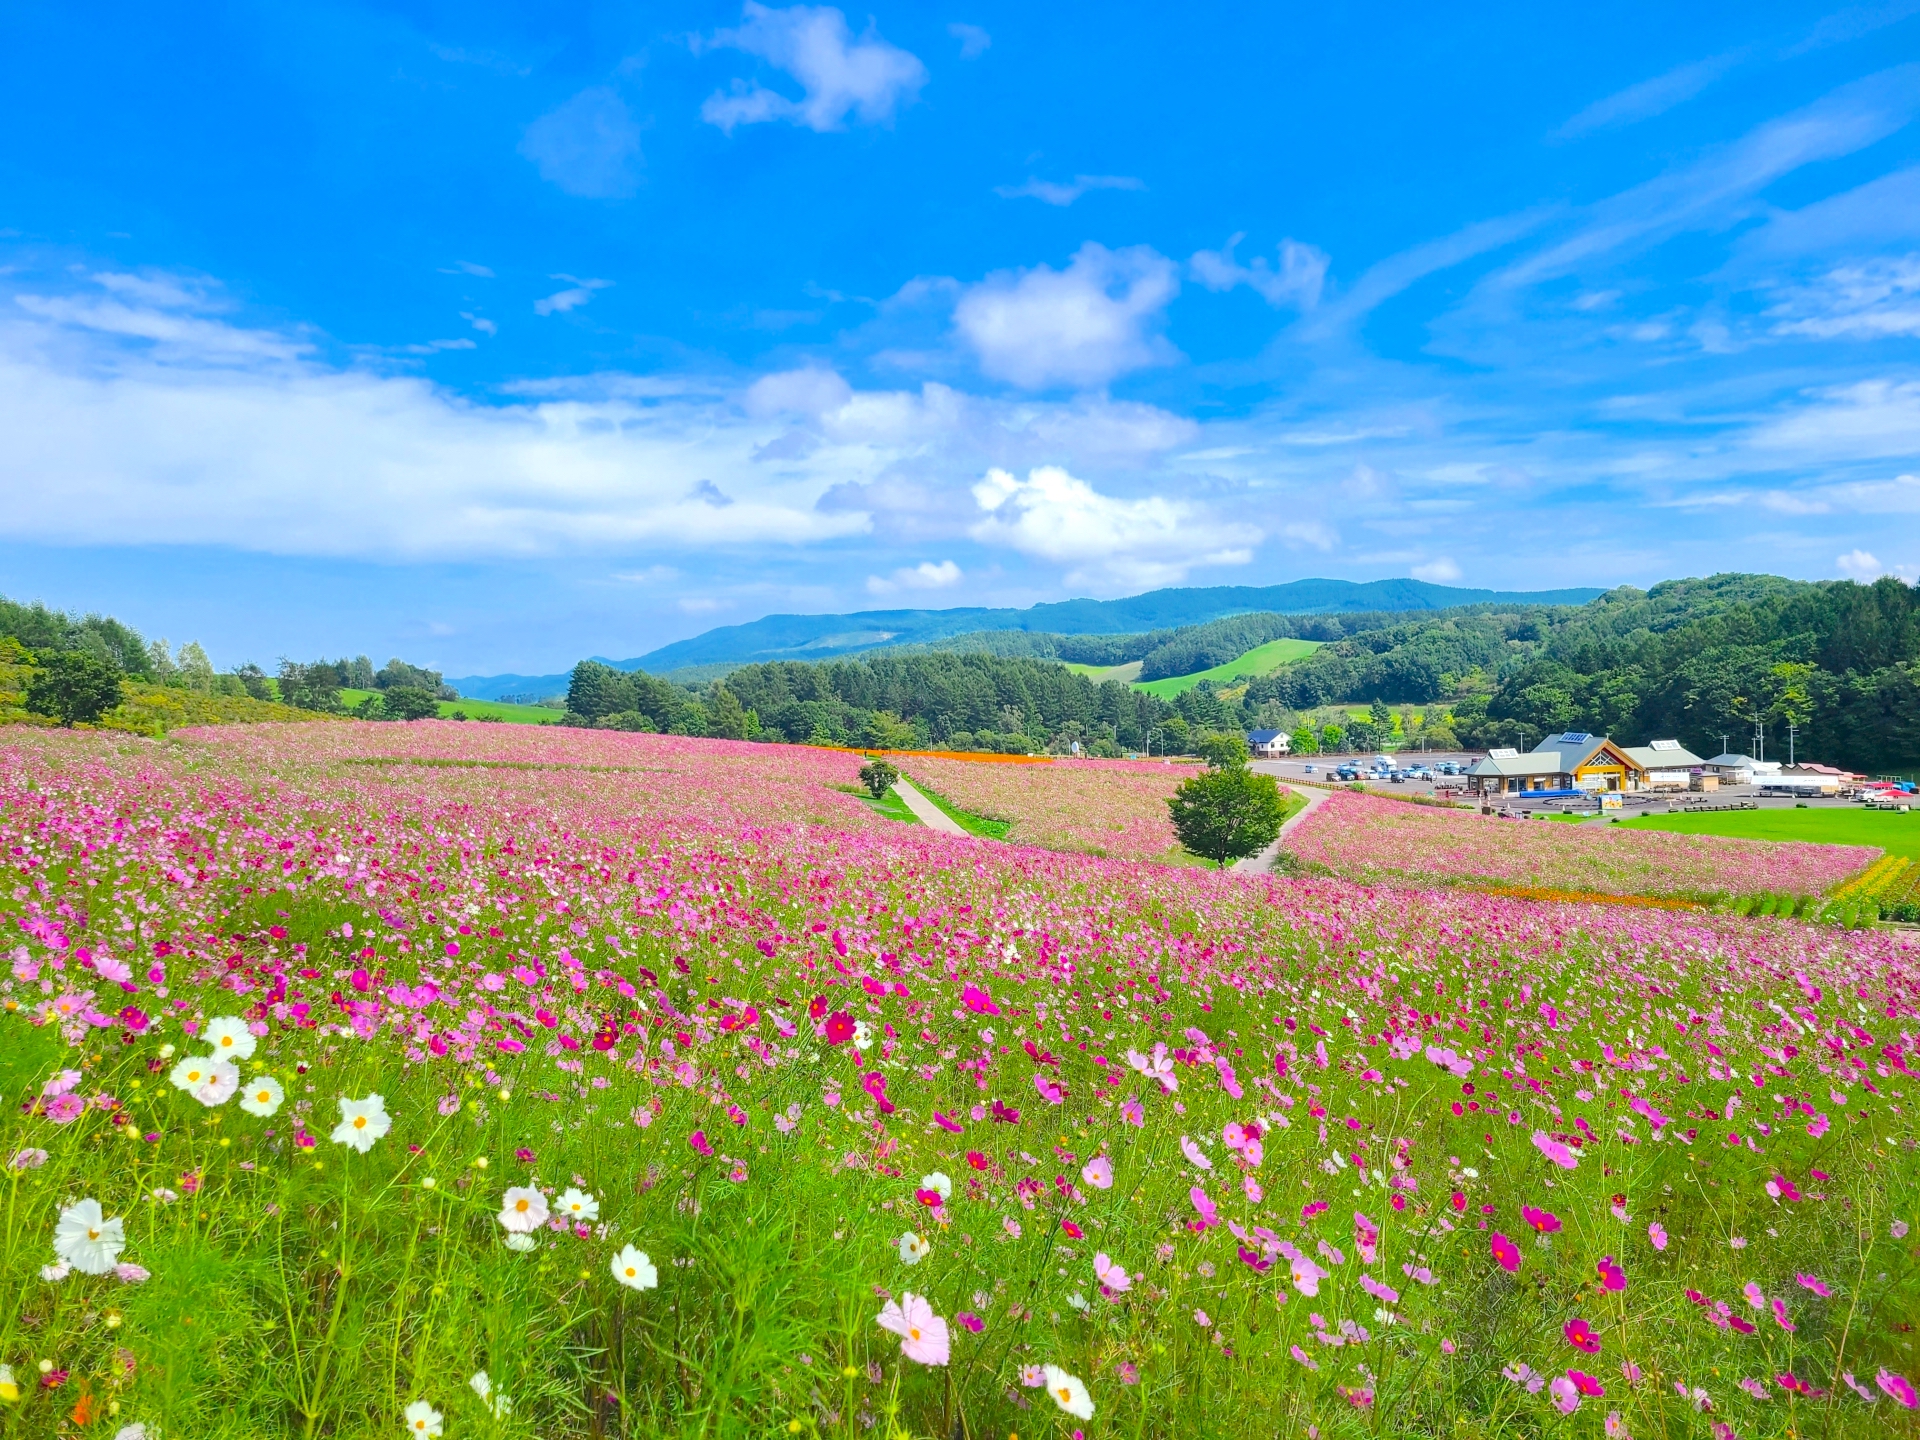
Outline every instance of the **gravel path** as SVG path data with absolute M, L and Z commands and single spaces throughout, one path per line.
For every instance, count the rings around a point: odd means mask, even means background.
M 926 826 L 937 831 L 957 835 L 964 835 L 968 833 L 956 822 L 902 776 L 895 783 L 893 788 L 917 818 Z
M 1285 821 L 1276 839 L 1259 854 L 1239 860 L 1233 867 L 1236 872 L 1250 874 L 1263 874 L 1270 870 L 1288 833 L 1316 809 L 1326 801 L 1331 792 L 1310 786 L 1289 787 L 1306 801 L 1304 806 Z M 1258 762 L 1251 767 L 1259 771 L 1265 768 Z

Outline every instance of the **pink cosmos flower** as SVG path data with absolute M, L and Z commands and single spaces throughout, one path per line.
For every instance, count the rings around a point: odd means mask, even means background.
M 1903 1376 L 1882 1367 L 1876 1376 L 1876 1382 L 1884 1392 L 1902 1406 L 1911 1409 L 1920 1406 L 1920 1395 L 1916 1395 L 1915 1388 Z
M 1657 1251 L 1664 1251 L 1668 1242 L 1668 1234 L 1658 1221 L 1649 1224 L 1648 1229 L 1649 1241 Z
M 1554 1377 L 1547 1388 L 1553 1400 L 1563 1414 L 1572 1414 L 1579 1408 L 1581 1397 L 1578 1388 L 1572 1380 L 1565 1376 Z
M 1520 1267 L 1521 1255 L 1517 1246 L 1502 1233 L 1496 1232 L 1491 1236 L 1491 1253 L 1500 1266 L 1509 1273 L 1516 1272 Z
M 1597 1379 L 1576 1369 L 1570 1369 L 1567 1373 L 1567 1378 L 1571 1381 L 1582 1396 L 1593 1398 L 1604 1396 L 1605 1389 Z
M 1586 1353 L 1597 1353 L 1601 1347 L 1601 1342 L 1598 1336 L 1593 1333 L 1588 1322 L 1580 1318 L 1575 1318 L 1567 1323 L 1564 1328 L 1565 1337 L 1574 1347 Z
M 45 1100 L 42 1109 L 47 1119 L 58 1125 L 68 1124 L 85 1112 L 85 1101 L 80 1095 L 63 1092 Z
M 688 1145 L 705 1158 L 713 1155 L 714 1149 L 702 1130 L 696 1130 L 689 1137 Z
M 1789 1332 L 1794 1332 L 1798 1328 L 1789 1321 L 1787 1308 L 1783 1299 L 1776 1297 L 1771 1300 L 1771 1309 L 1777 1324 L 1783 1329 Z
M 1035 1087 L 1041 1097 L 1049 1103 L 1055 1105 L 1062 1104 L 1065 1097 L 1064 1088 L 1047 1076 L 1044 1071 L 1035 1071 L 1033 1077 Z
M 1125 1292 L 1130 1288 L 1131 1278 L 1124 1268 L 1113 1262 L 1105 1252 L 1098 1252 L 1094 1258 L 1093 1266 L 1097 1279 L 1109 1289 L 1116 1292 Z
M 829 1044 L 837 1046 L 853 1038 L 855 1023 L 851 1015 L 843 1010 L 829 1015 L 824 1026 L 824 1037 Z
M 979 1334 L 984 1330 L 984 1321 L 975 1313 L 968 1311 L 963 1311 L 955 1316 L 955 1322 L 972 1333 Z
M 1523 1205 L 1522 1210 L 1523 1219 L 1541 1235 L 1556 1232 L 1561 1229 L 1561 1222 L 1553 1213 L 1536 1207 Z
M 1607 1440 L 1632 1440 L 1631 1434 L 1618 1411 L 1609 1411 L 1604 1422 L 1604 1433 Z
M 898 1303 L 889 1301 L 875 1321 L 880 1327 L 902 1337 L 901 1351 L 905 1357 L 920 1364 L 934 1366 L 947 1365 L 949 1357 L 949 1334 L 946 1321 L 937 1316 L 926 1298 L 906 1292 Z
M 1829 1286 L 1813 1274 L 1801 1273 L 1796 1276 L 1797 1282 L 1803 1287 L 1811 1291 L 1822 1298 L 1830 1298 L 1832 1292 Z
M 1190 1187 L 1190 1200 L 1200 1217 L 1197 1222 L 1189 1222 L 1193 1228 L 1202 1231 L 1219 1223 L 1216 1205 L 1200 1186 Z
M 1571 1170 L 1577 1166 L 1577 1158 L 1565 1144 L 1554 1139 L 1544 1131 L 1536 1130 L 1532 1136 L 1532 1142 L 1548 1161 L 1564 1169 Z
M 1597 1262 L 1596 1268 L 1604 1290 L 1611 1292 L 1624 1291 L 1627 1285 L 1626 1277 L 1623 1269 L 1618 1265 L 1613 1257 L 1609 1255 Z
M 1749 1281 L 1742 1287 L 1742 1292 L 1748 1304 L 1756 1310 L 1764 1309 L 1766 1304 L 1766 1297 L 1763 1290 L 1757 1283 Z
M 1211 1170 L 1213 1166 L 1211 1161 L 1188 1136 L 1183 1135 L 1180 1140 L 1180 1148 L 1187 1160 L 1201 1170 Z
M 1310 1371 L 1318 1371 L 1319 1367 L 1315 1360 L 1296 1343 L 1291 1348 L 1291 1354 L 1294 1359 Z

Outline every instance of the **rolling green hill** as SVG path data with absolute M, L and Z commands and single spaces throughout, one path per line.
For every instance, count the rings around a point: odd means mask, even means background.
M 1135 688 L 1164 700 L 1170 700 L 1203 680 L 1224 684 L 1239 679 L 1268 674 L 1287 664 L 1312 654 L 1322 642 L 1283 637 L 1256 647 L 1222 664 L 1188 675 L 1135 683 Z
M 438 701 L 439 719 L 452 718 L 456 710 L 470 720 L 496 720 L 514 723 L 543 724 L 557 722 L 562 712 L 545 707 L 463 698 L 458 701 Z M 376 692 L 349 688 L 339 691 L 342 704 L 351 708 Z
M 1074 662 L 1060 662 L 1069 670 L 1085 676 L 1097 684 L 1110 680 L 1128 685 L 1138 680 L 1143 663 L 1138 659 L 1127 663 L 1107 666 Z

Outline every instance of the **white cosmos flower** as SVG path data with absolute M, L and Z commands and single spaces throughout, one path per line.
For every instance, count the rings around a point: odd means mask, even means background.
M 208 1072 L 205 1080 L 190 1092 L 197 1101 L 210 1108 L 221 1106 L 238 1092 L 240 1081 L 237 1066 L 231 1061 L 216 1059 L 207 1068 Z
M 468 1383 L 482 1402 L 496 1418 L 504 1419 L 511 1411 L 511 1402 L 506 1395 L 495 1391 L 489 1376 L 484 1369 L 471 1376 Z
M 427 1402 L 422 1400 L 410 1403 L 403 1412 L 408 1434 L 412 1436 L 437 1437 L 442 1434 L 443 1416 Z
M 61 1210 L 53 1242 L 54 1248 L 61 1261 L 88 1275 L 103 1275 L 111 1272 L 126 1244 L 122 1218 L 105 1219 L 100 1203 L 90 1198 Z
M 529 1252 L 537 1248 L 537 1242 L 530 1233 L 509 1232 L 505 1237 L 504 1242 L 508 1249 L 518 1252 Z
M 930 1243 L 916 1233 L 909 1231 L 902 1235 L 898 1243 L 898 1252 L 901 1262 L 909 1266 L 917 1264 L 930 1253 Z
M 0 1364 L 0 1401 L 9 1404 L 17 1403 L 21 1395 L 19 1384 L 11 1367 L 5 1364 Z
M 169 1077 L 172 1084 L 177 1088 L 190 1093 L 194 1092 L 207 1081 L 217 1060 L 210 1056 L 190 1056 L 179 1061 L 172 1069 Z
M 538 1189 L 528 1186 L 510 1187 L 504 1194 L 498 1220 L 505 1229 L 514 1234 L 529 1234 L 544 1225 L 550 1216 L 548 1202 Z
M 271 1076 L 263 1074 L 255 1077 L 246 1084 L 240 1103 L 240 1109 L 257 1116 L 266 1117 L 273 1116 L 284 1101 L 285 1093 L 280 1083 Z
M 1091 1419 L 1095 1408 L 1088 1389 L 1081 1380 L 1056 1366 L 1047 1364 L 1044 1368 L 1045 1382 L 1049 1393 L 1061 1410 L 1082 1420 Z
M 343 1096 L 338 1099 L 342 1119 L 330 1134 L 334 1142 L 344 1144 L 363 1154 L 370 1150 L 375 1141 L 389 1132 L 392 1121 L 385 1108 L 383 1096 L 374 1093 L 361 1100 L 350 1100 Z
M 949 1176 L 939 1170 L 922 1177 L 918 1189 L 936 1191 L 943 1201 L 950 1199 L 952 1192 L 952 1182 Z
M 870 1048 L 874 1037 L 871 1026 L 865 1021 L 856 1022 L 852 1039 L 854 1048 L 864 1051 Z
M 252 1058 L 257 1046 L 257 1038 L 250 1032 L 245 1021 L 237 1017 L 223 1016 L 209 1022 L 202 1037 L 217 1058 L 236 1061 Z
M 570 1187 L 559 1196 L 557 1208 L 562 1217 L 574 1222 L 590 1222 L 597 1219 L 599 1214 L 599 1204 L 595 1196 Z
M 637 1290 L 658 1288 L 658 1272 L 646 1253 L 638 1250 L 629 1244 L 613 1257 L 611 1268 L 613 1277 L 621 1284 Z

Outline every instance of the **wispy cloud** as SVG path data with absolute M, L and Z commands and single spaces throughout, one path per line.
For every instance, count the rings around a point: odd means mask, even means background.
M 1294 306 L 1306 312 L 1318 306 L 1331 257 L 1315 247 L 1287 238 L 1280 243 L 1280 262 L 1277 270 L 1262 256 L 1256 256 L 1249 265 L 1239 264 L 1232 252 L 1245 236 L 1236 232 L 1219 251 L 1196 251 L 1188 265 L 1195 279 L 1213 291 L 1226 291 L 1246 283 L 1273 306 Z
M 589 302 L 595 291 L 612 286 L 615 282 L 604 279 L 584 279 L 561 273 L 549 277 L 569 282 L 568 288 L 536 301 L 533 307 L 536 313 L 543 316 L 559 313 L 564 314 Z
M 977 58 L 989 49 L 992 42 L 991 35 L 981 26 L 960 22 L 952 22 L 947 28 L 949 34 L 961 42 L 960 58 L 966 61 Z
M 1003 198 L 1032 198 L 1056 207 L 1067 207 L 1091 191 L 1144 191 L 1147 187 L 1139 178 L 1124 176 L 1076 175 L 1071 183 L 1061 183 L 1042 180 L 1031 176 L 1020 186 L 996 186 L 995 193 Z
M 636 192 L 640 157 L 640 131 L 623 98 L 612 88 L 601 86 L 584 90 L 528 126 L 520 146 L 521 153 L 536 164 L 543 178 L 567 193 L 584 198 L 625 198 Z
M 1551 139 L 1563 141 L 1581 138 L 1597 131 L 1623 127 L 1664 112 L 1695 97 L 1742 60 L 1747 51 L 1735 50 L 1682 65 L 1619 91 L 1587 106 L 1552 132 Z
M 866 583 L 867 592 L 876 595 L 889 595 L 905 591 L 934 591 L 954 587 L 963 579 L 963 571 L 957 563 L 949 559 L 938 562 L 922 562 L 917 565 L 896 569 L 888 577 L 868 576 Z
M 783 120 L 821 132 L 843 129 L 850 117 L 867 124 L 890 123 L 898 109 L 913 102 L 929 77 L 919 58 L 880 39 L 873 24 L 856 40 L 837 8 L 800 5 L 778 10 L 748 0 L 740 27 L 718 31 L 698 48 L 731 48 L 757 56 L 798 81 L 804 93 L 798 101 L 758 83 L 736 78 L 729 92 L 714 92 L 702 106 L 701 118 L 730 134 L 739 125 Z

